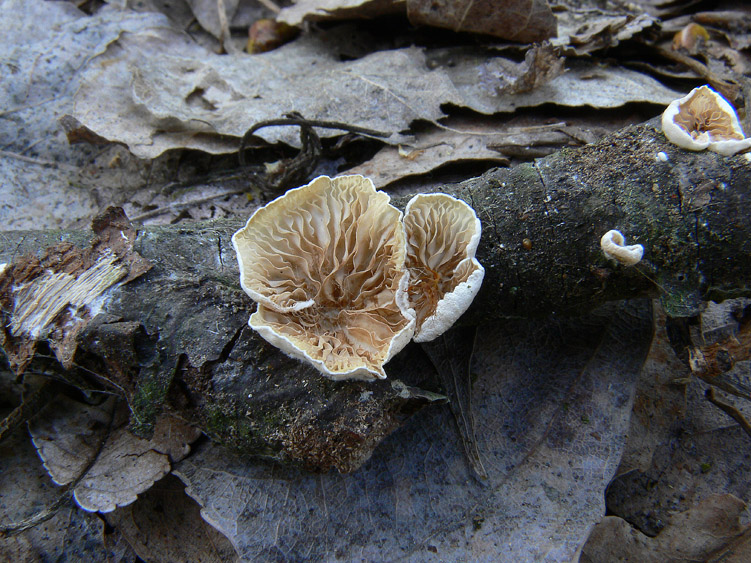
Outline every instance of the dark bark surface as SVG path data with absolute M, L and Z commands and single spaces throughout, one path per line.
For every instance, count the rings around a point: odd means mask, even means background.
M 246 219 L 139 229 L 131 249 L 150 262 L 153 268 L 136 279 L 108 290 L 105 308 L 76 334 L 70 370 L 60 370 L 43 337 L 37 339 L 38 352 L 30 367 L 47 371 L 55 369 L 69 382 L 91 381 L 122 393 L 131 405 L 133 429 L 147 435 L 164 405 L 200 426 L 207 434 L 244 452 L 301 464 L 311 469 L 351 471 L 367 459 L 377 443 L 401 423 L 408 414 L 440 397 L 423 389 L 438 391 L 430 364 L 418 347 L 411 345 L 386 367 L 391 379 L 375 382 L 334 382 L 278 352 L 246 327 L 254 303 L 240 289 L 237 263 L 229 238 Z M 595 144 L 561 152 L 512 169 L 498 169 L 460 184 L 436 188 L 462 198 L 475 208 L 484 226 L 478 257 L 487 271 L 482 290 L 461 322 L 471 325 L 516 316 L 585 313 L 606 301 L 658 294 L 673 317 L 697 314 L 703 300 L 748 295 L 751 276 L 751 164 L 743 155 L 729 158 L 710 153 L 691 153 L 670 145 L 652 122 L 617 132 Z M 0 232 L 0 263 L 18 264 L 26 254 L 37 255 L 63 241 L 85 248 L 92 235 L 82 232 Z M 621 230 L 629 244 L 643 244 L 644 260 L 632 268 L 607 260 L 600 250 L 600 237 L 611 228 Z M 4 326 L 9 324 L 12 286 L 9 266 L 0 276 L 5 282 Z M 403 208 L 407 200 L 393 202 Z
M 577 149 L 566 149 L 530 164 L 492 171 L 483 176 L 446 189 L 474 206 L 483 222 L 483 236 L 477 255 L 487 270 L 483 286 L 465 321 L 475 323 L 500 317 L 584 313 L 605 301 L 636 297 L 641 294 L 659 295 L 670 316 L 692 316 L 699 312 L 702 301 L 749 295 L 751 274 L 751 163 L 743 156 L 725 157 L 709 152 L 688 152 L 668 143 L 654 122 L 626 128 L 594 144 Z M 643 244 L 645 251 L 642 263 L 627 268 L 605 258 L 600 248 L 600 237 L 610 229 L 618 229 L 626 238 L 626 244 Z

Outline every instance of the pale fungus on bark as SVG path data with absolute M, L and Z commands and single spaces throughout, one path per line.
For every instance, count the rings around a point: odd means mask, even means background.
M 332 179 L 323 175 L 305 186 L 291 190 L 254 213 L 245 226 L 234 234 L 232 241 L 238 257 L 242 287 L 259 305 L 248 322 L 262 337 L 292 357 L 310 362 L 325 375 L 336 380 L 386 378 L 383 365 L 410 341 L 414 328 L 414 314 L 407 302 L 408 273 L 405 267 L 405 243 L 401 212 L 389 203 L 389 195 L 376 190 L 372 182 L 361 176 L 344 176 Z
M 626 246 L 624 236 L 617 230 L 610 230 L 602 236 L 600 243 L 602 251 L 607 258 L 614 260 L 626 266 L 633 266 L 642 260 L 644 250 L 643 246 L 639 244 Z
M 420 194 L 411 199 L 405 210 L 404 224 L 407 237 L 407 253 L 406 264 L 410 274 L 409 291 L 409 301 L 416 314 L 415 342 L 427 342 L 433 340 L 447 330 L 467 310 L 480 288 L 484 275 L 484 269 L 475 257 L 481 234 L 481 224 L 473 209 L 464 202 L 446 194 Z
M 707 86 L 701 86 L 693 90 L 686 96 L 672 102 L 662 114 L 662 130 L 669 141 L 684 149 L 698 151 L 707 149 L 726 156 L 731 156 L 751 146 L 751 138 L 746 138 L 734 108 L 718 93 Z
M 333 178 L 322 176 L 304 186 L 290 191 L 256 211 L 232 239 L 238 259 L 242 289 L 259 304 L 256 312 L 252 314 L 248 324 L 270 343 L 295 358 L 311 363 L 323 374 L 335 380 L 385 378 L 384 364 L 410 341 L 427 342 L 442 334 L 465 312 L 479 290 L 485 271 L 474 256 L 481 236 L 481 224 L 473 209 L 462 201 L 446 194 L 419 194 L 408 203 L 405 216 L 389 202 L 389 195 L 376 190 L 371 180 L 358 175 Z

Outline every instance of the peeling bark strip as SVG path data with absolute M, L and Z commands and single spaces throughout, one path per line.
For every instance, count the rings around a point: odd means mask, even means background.
M 93 265 L 76 276 L 64 273 L 45 272 L 39 277 L 16 286 L 12 290 L 14 301 L 13 312 L 11 316 L 11 334 L 15 337 L 25 335 L 35 340 L 41 337 L 55 319 L 69 305 L 77 311 L 81 308 L 88 307 L 90 316 L 96 316 L 101 305 L 94 306 L 95 300 L 109 287 L 124 277 L 127 273 L 125 268 L 117 264 L 117 256 L 107 251 Z
M 121 209 L 110 209 L 94 221 L 93 229 L 97 236 L 89 248 L 83 250 L 68 242 L 60 242 L 52 247 L 34 250 L 45 250 L 40 257 L 25 255 L 0 268 L 0 302 L 3 308 L 3 325 L 0 331 L 0 344 L 7 355 L 12 369 L 20 376 L 33 358 L 37 341 L 47 340 L 60 363 L 67 369 L 71 368 L 76 346 L 76 337 L 105 306 L 112 287 L 119 282 L 126 283 L 139 276 L 150 268 L 150 264 L 131 250 L 137 235 Z
M 353 470 L 368 458 L 376 445 L 411 412 L 440 397 L 415 388 L 430 385 L 432 368 L 414 347 L 408 347 L 386 366 L 390 379 L 371 383 L 329 381 L 273 348 L 246 327 L 253 306 L 240 287 L 237 263 L 229 239 L 246 218 L 229 221 L 147 228 L 137 233 L 104 220 L 94 222 L 98 240 L 89 250 L 78 249 L 87 245 L 85 232 L 10 232 L 0 234 L 0 262 L 9 264 L 0 274 L 0 299 L 3 309 L 2 346 L 17 373 L 28 365 L 39 342 L 30 337 L 14 336 L 10 327 L 20 284 L 41 278 L 49 271 L 79 278 L 111 250 L 128 269 L 128 275 L 99 296 L 106 299 L 102 312 L 82 329 L 70 329 L 74 306 L 68 305 L 38 337 L 50 345 L 72 379 L 89 378 L 125 395 L 132 410 L 131 425 L 147 435 L 164 403 L 215 438 L 242 451 L 317 469 Z M 486 269 L 485 282 L 463 322 L 476 323 L 512 316 L 583 313 L 606 301 L 660 294 L 671 315 L 695 315 L 704 299 L 751 295 L 751 166 L 743 155 L 729 158 L 712 153 L 692 153 L 669 144 L 653 122 L 624 129 L 592 145 L 563 151 L 530 164 L 495 171 L 442 190 L 466 200 L 478 213 L 484 228 L 477 256 Z M 630 242 L 644 246 L 644 259 L 628 268 L 606 258 L 599 245 L 603 233 L 617 228 Z M 123 283 L 145 271 L 140 255 L 155 267 L 132 283 Z M 39 258 L 19 257 L 24 252 L 39 253 Z

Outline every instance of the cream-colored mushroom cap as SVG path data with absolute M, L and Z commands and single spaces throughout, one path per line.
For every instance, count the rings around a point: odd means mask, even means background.
M 372 182 L 361 176 L 345 176 L 332 179 L 322 175 L 307 185 L 290 191 L 258 210 L 232 238 L 240 266 L 241 286 L 260 305 L 248 322 L 262 337 L 291 356 L 310 362 L 324 374 L 334 379 L 363 379 L 386 378 L 383 365 L 410 341 L 414 325 L 414 314 L 409 308 L 406 296 L 408 274 L 405 268 L 405 243 L 401 212 L 389 203 L 389 195 L 376 190 Z
M 734 109 L 721 95 L 707 86 L 701 86 L 691 91 L 688 95 L 669 104 L 662 116 L 662 129 L 669 141 L 685 149 L 697 151 L 707 149 L 728 156 L 751 147 L 751 138 L 746 138 Z
M 409 292 L 409 302 L 416 312 L 417 321 L 414 340 L 418 342 L 431 341 L 447 330 L 467 309 L 479 290 L 484 276 L 484 269 L 475 257 L 481 234 L 481 224 L 473 209 L 464 202 L 446 194 L 420 194 L 411 199 L 406 208 L 404 222 L 407 239 L 407 255 L 406 264 L 410 273 Z

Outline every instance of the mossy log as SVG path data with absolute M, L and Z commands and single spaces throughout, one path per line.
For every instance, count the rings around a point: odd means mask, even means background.
M 486 278 L 472 310 L 463 320 L 474 323 L 509 316 L 583 313 L 606 301 L 631 298 L 641 295 L 660 296 L 670 317 L 696 316 L 705 301 L 748 296 L 751 290 L 751 161 L 744 156 L 724 157 L 714 153 L 685 151 L 668 143 L 656 122 L 626 128 L 588 146 L 563 151 L 511 169 L 499 169 L 446 190 L 466 200 L 479 212 L 484 231 L 477 257 L 486 267 Z M 622 232 L 628 244 L 642 244 L 645 250 L 643 260 L 634 267 L 624 267 L 605 257 L 600 248 L 600 237 L 612 228 Z
M 416 346 L 410 346 L 387 365 L 389 380 L 373 382 L 334 382 L 272 348 L 246 327 L 254 303 L 240 289 L 237 264 L 229 237 L 246 219 L 132 229 L 121 215 L 112 210 L 95 225 L 96 241 L 86 232 L 0 232 L 0 263 L 8 263 L 0 275 L 0 302 L 3 306 L 2 346 L 12 371 L 43 370 L 85 389 L 95 385 L 119 391 L 131 404 L 133 430 L 147 435 L 159 411 L 165 407 L 175 411 L 214 438 L 247 453 L 300 464 L 311 469 L 351 471 L 367 459 L 377 443 L 417 409 L 439 398 L 429 362 Z M 712 153 L 691 153 L 668 144 L 654 122 L 623 129 L 589 146 L 571 149 L 510 169 L 497 169 L 459 184 L 435 188 L 460 197 L 477 210 L 484 230 L 477 256 L 487 270 L 483 287 L 461 323 L 474 324 L 521 316 L 586 313 L 604 302 L 646 296 L 660 296 L 670 316 L 694 316 L 706 300 L 751 295 L 751 162 L 743 155 L 728 158 Z M 18 290 L 48 272 L 72 274 L 113 256 L 128 263 L 115 284 L 73 316 L 70 306 L 34 336 L 18 329 Z M 644 245 L 644 258 L 637 266 L 625 267 L 603 256 L 599 238 L 610 229 L 619 229 L 630 243 Z M 118 235 L 129 244 L 118 248 Z M 152 266 L 145 272 L 141 258 Z M 406 198 L 393 202 L 403 208 Z

